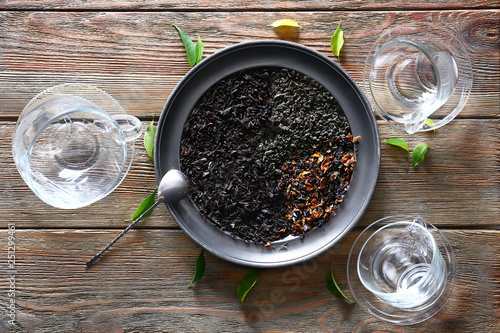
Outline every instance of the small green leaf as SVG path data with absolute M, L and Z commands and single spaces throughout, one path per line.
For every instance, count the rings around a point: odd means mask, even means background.
M 176 28 L 183 42 L 186 52 L 189 65 L 192 67 L 196 64 L 196 50 L 195 52 L 196 47 L 192 40 L 179 28 L 174 24 L 173 26 Z
M 250 273 L 246 275 L 240 280 L 238 285 L 237 288 L 237 296 L 241 303 L 243 304 L 243 302 L 246 296 L 258 280 L 260 274 L 260 270 L 259 269 L 255 269 L 250 272 Z
M 334 278 L 332 269 L 333 267 L 333 262 L 329 271 L 326 276 L 326 283 L 329 290 L 334 296 L 338 298 L 346 301 L 352 303 L 356 303 L 352 300 L 351 300 L 347 297 L 346 297 L 337 284 Z
M 205 264 L 204 251 L 203 248 L 196 262 L 195 270 L 195 274 L 193 279 L 189 285 L 188 286 L 188 287 L 192 285 L 194 283 L 200 280 L 203 276 L 205 272 Z
M 126 222 L 135 220 L 139 217 L 145 212 L 152 206 L 155 204 L 156 200 L 156 195 L 157 189 L 155 189 L 155 191 L 145 199 L 143 200 L 136 211 L 133 215 L 131 219 L 125 220 Z M 145 216 L 142 220 L 144 220 L 148 217 L 150 216 L 151 212 Z
M 415 147 L 412 153 L 412 157 L 413 167 L 414 168 L 420 163 L 424 160 L 426 154 L 429 148 L 434 149 L 427 144 L 425 143 L 421 143 Z
M 435 123 L 432 119 L 428 118 L 426 118 L 425 123 L 428 127 L 433 129 L 434 133 L 435 136 L 436 131 L 435 127 Z
M 288 19 L 279 19 L 281 20 L 277 20 L 267 26 L 275 28 L 282 27 L 289 27 L 302 28 L 296 21 Z
M 343 32 L 341 28 L 341 20 L 336 30 L 333 34 L 331 38 L 331 49 L 334 55 L 338 56 L 339 58 L 341 48 L 343 47 L 344 41 Z
M 156 132 L 156 130 L 152 121 L 147 128 L 146 131 L 144 138 L 144 145 L 151 162 L 152 163 L 154 163 L 154 144 Z
M 432 119 L 428 118 L 426 118 L 425 123 L 429 128 L 431 128 L 435 127 L 435 123 Z
M 199 35 L 198 36 L 198 40 L 195 47 L 195 64 L 198 64 L 202 59 L 204 48 L 203 44 Z
M 382 143 L 386 143 L 391 145 L 399 147 L 403 149 L 408 153 L 409 153 L 409 148 L 407 143 L 403 139 L 395 138 L 391 138 L 383 141 L 382 142 Z

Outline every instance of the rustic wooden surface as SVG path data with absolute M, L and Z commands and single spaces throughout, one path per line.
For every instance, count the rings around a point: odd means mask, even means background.
M 272 332 L 500 332 L 500 73 L 500 1 L 449 1 L 444 0 L 400 2 L 372 1 L 211 1 L 95 1 L 25 1 L 3 0 L 0 4 L 0 138 L 0 245 L 0 332 Z M 237 282 L 251 269 L 231 264 L 206 253 L 207 270 L 203 280 L 188 288 L 200 248 L 180 230 L 164 207 L 157 208 L 151 217 L 121 240 L 89 271 L 83 263 L 105 245 L 122 229 L 140 201 L 154 190 L 156 183 L 153 168 L 139 139 L 132 168 L 121 187 L 101 201 L 82 210 L 59 210 L 41 203 L 23 182 L 14 165 L 10 150 L 16 119 L 25 104 L 37 93 L 53 85 L 65 82 L 84 82 L 100 87 L 118 99 L 129 112 L 141 118 L 145 125 L 158 117 L 168 96 L 189 68 L 180 39 L 171 25 L 175 23 L 191 36 L 199 34 L 205 45 L 205 57 L 225 47 L 244 41 L 259 39 L 284 39 L 266 25 L 280 18 L 296 19 L 304 28 L 293 41 L 312 47 L 337 61 L 329 49 L 329 39 L 341 19 L 346 39 L 339 64 L 362 86 L 363 66 L 370 47 L 385 28 L 412 21 L 453 27 L 463 39 L 470 53 L 474 71 L 474 84 L 469 102 L 458 118 L 436 132 L 408 136 L 382 122 L 378 122 L 381 139 L 401 136 L 413 146 L 425 141 L 434 148 L 419 167 L 406 171 L 405 155 L 396 149 L 383 145 L 380 177 L 371 204 L 356 230 L 324 254 L 305 263 L 285 268 L 264 270 L 242 307 L 236 297 Z M 458 272 L 457 283 L 450 300 L 439 314 L 423 323 L 406 327 L 399 327 L 375 320 L 355 305 L 349 305 L 333 297 L 326 288 L 325 277 L 332 262 L 335 275 L 342 289 L 347 290 L 345 267 L 350 246 L 361 229 L 376 219 L 395 214 L 421 214 L 445 232 L 456 251 Z M 9 325 L 5 310 L 9 300 L 7 245 L 9 223 L 16 226 L 16 329 Z

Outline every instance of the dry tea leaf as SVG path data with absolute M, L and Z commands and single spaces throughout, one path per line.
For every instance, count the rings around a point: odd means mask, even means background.
M 302 28 L 296 21 L 288 19 L 280 19 L 282 20 L 277 20 L 267 26 L 275 28 L 282 27 L 289 27 Z

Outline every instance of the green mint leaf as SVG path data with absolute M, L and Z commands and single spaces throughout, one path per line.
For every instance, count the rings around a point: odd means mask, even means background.
M 413 167 L 414 168 L 420 163 L 424 160 L 426 154 L 429 148 L 434 149 L 427 144 L 425 143 L 421 143 L 415 147 L 412 153 L 412 157 Z
M 198 64 L 202 59 L 204 48 L 204 47 L 199 35 L 198 36 L 198 40 L 195 47 L 195 64 Z
M 407 143 L 403 139 L 395 138 L 391 138 L 383 141 L 382 142 L 382 143 L 386 143 L 394 146 L 399 147 L 403 149 L 408 153 L 409 153 L 409 148 Z
M 179 28 L 174 24 L 173 26 L 176 28 L 181 38 L 185 48 L 189 65 L 192 67 L 196 64 L 196 53 L 195 51 L 196 47 L 192 40 Z
M 410 156 L 409 148 L 407 143 L 403 139 L 397 138 L 390 138 L 383 141 L 381 142 L 384 143 L 385 143 L 401 148 L 406 151 L 407 156 L 408 160 L 406 171 L 408 172 Z
M 425 122 L 425 126 L 426 125 L 430 128 L 431 128 L 435 127 L 435 123 L 432 119 L 428 118 L 426 118 Z
M 154 144 L 156 132 L 156 130 L 152 121 L 147 128 L 146 131 L 144 138 L 144 145 L 151 162 L 152 163 L 154 164 Z
M 246 275 L 240 280 L 238 285 L 237 288 L 237 296 L 241 303 L 243 304 L 243 302 L 246 296 L 258 280 L 260 274 L 260 270 L 259 269 L 255 269 L 250 272 L 250 273 Z
M 156 195 L 157 189 L 155 189 L 155 191 L 145 199 L 143 200 L 133 215 L 131 219 L 125 220 L 126 222 L 135 220 L 139 217 L 145 212 L 152 206 L 155 204 L 156 200 Z M 145 216 L 142 220 L 144 220 L 150 216 L 151 212 Z
M 343 47 L 344 41 L 343 32 L 341 28 L 341 20 L 336 30 L 333 34 L 331 38 L 331 49 L 334 55 L 338 56 L 339 58 L 341 48 Z
M 205 264 L 204 251 L 203 248 L 196 262 L 195 269 L 195 274 L 193 279 L 189 285 L 188 286 L 188 287 L 192 285 L 194 283 L 200 280 L 203 276 L 205 272 Z
M 434 133 L 435 136 L 436 131 L 435 127 L 435 123 L 432 119 L 428 118 L 426 118 L 425 123 L 428 127 L 433 129 Z
M 355 303 L 355 301 L 351 300 L 347 297 L 346 297 L 337 284 L 335 279 L 333 275 L 333 262 L 329 271 L 326 276 L 326 283 L 329 290 L 334 296 L 338 298 L 346 301 L 350 303 Z

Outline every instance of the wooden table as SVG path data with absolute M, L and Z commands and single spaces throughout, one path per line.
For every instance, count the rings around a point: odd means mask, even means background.
M 406 3 L 381 0 L 340 1 L 242 0 L 233 1 L 117 0 L 22 1 L 2 0 L 0 6 L 0 135 L 0 212 L 0 252 L 0 332 L 16 332 L 8 317 L 10 302 L 14 300 L 16 325 L 22 332 L 182 332 L 187 331 L 236 332 L 373 332 L 500 332 L 500 59 L 500 2 L 496 0 L 422 0 Z M 172 24 L 176 24 L 192 37 L 199 34 L 205 45 L 205 57 L 230 45 L 245 41 L 280 38 L 267 24 L 282 18 L 295 19 L 303 28 L 295 42 L 311 47 L 338 61 L 330 50 L 330 37 L 341 19 L 346 40 L 339 62 L 361 86 L 363 65 L 370 48 L 384 29 L 406 22 L 429 22 L 456 29 L 469 49 L 473 65 L 474 83 L 469 101 L 457 118 L 434 134 L 430 132 L 409 136 L 378 120 L 380 138 L 401 137 L 412 146 L 424 141 L 434 148 L 419 167 L 406 171 L 406 156 L 399 150 L 383 144 L 380 176 L 371 204 L 357 228 L 326 253 L 305 263 L 290 267 L 264 270 L 242 306 L 236 296 L 237 281 L 252 269 L 228 263 L 206 252 L 206 273 L 202 280 L 188 288 L 200 248 L 178 228 L 165 207 L 158 207 L 151 217 L 129 232 L 92 269 L 86 269 L 85 262 L 112 239 L 123 228 L 138 205 L 156 186 L 154 167 L 149 161 L 141 139 L 137 141 L 135 160 L 126 180 L 111 195 L 87 208 L 78 210 L 59 210 L 42 203 L 27 187 L 16 170 L 11 154 L 11 141 L 17 118 L 26 103 L 39 92 L 51 86 L 66 82 L 88 83 L 103 89 L 120 101 L 127 111 L 143 120 L 145 126 L 160 115 L 163 105 L 177 83 L 189 70 L 183 46 Z M 455 249 L 457 264 L 457 283 L 449 301 L 437 315 L 421 324 L 399 327 L 375 320 L 356 305 L 350 305 L 332 296 L 326 287 L 325 276 L 333 261 L 333 271 L 339 284 L 349 295 L 345 269 L 349 249 L 360 230 L 376 219 L 395 214 L 420 214 L 442 230 Z M 15 228 L 15 268 L 10 270 L 7 262 L 9 227 Z

